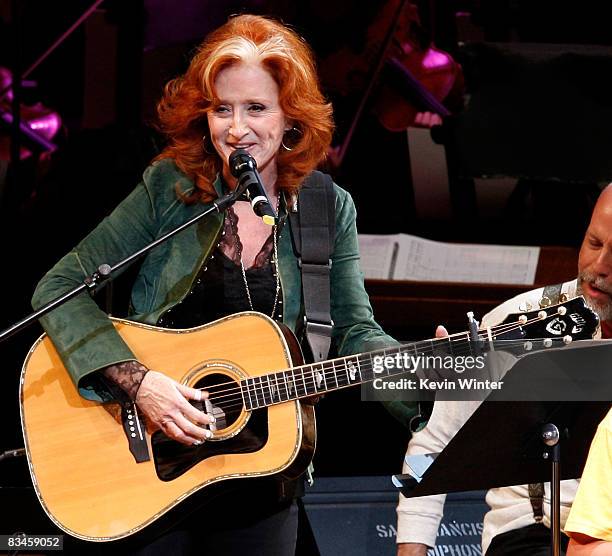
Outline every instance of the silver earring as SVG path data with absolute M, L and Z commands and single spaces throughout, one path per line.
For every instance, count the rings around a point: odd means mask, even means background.
M 286 130 L 286 133 L 293 133 L 298 135 L 297 139 L 296 137 L 293 143 L 297 144 L 303 134 L 301 130 L 294 126 L 289 130 Z M 283 138 L 281 142 L 281 146 L 287 151 L 291 152 L 295 147 L 295 145 L 291 147 L 288 147 L 284 142 L 285 137 L 283 135 Z

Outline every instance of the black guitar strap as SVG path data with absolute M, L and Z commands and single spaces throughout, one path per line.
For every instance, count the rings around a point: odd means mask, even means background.
M 331 342 L 331 335 L 333 323 L 331 318 L 330 287 L 331 258 L 335 232 L 335 195 L 331 176 L 314 170 L 306 179 L 301 187 L 296 206 L 290 211 L 289 216 L 294 246 L 302 273 L 302 289 L 305 313 L 304 318 L 304 329 L 306 341 L 315 362 L 328 358 Z

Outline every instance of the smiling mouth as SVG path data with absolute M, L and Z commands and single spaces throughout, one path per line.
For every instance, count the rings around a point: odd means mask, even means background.
M 586 284 L 592 295 L 601 297 L 604 296 L 609 298 L 612 296 L 607 291 L 600 289 L 591 282 L 587 282 Z

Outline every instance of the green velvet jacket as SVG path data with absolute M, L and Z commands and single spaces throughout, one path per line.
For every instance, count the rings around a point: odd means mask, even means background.
M 35 309 L 79 284 L 102 263 L 114 264 L 207 208 L 206 204 L 186 205 L 178 199 L 175 187 L 186 193 L 194 188 L 193 183 L 179 171 L 170 159 L 153 163 L 145 172 L 142 181 L 126 199 L 84 239 L 46 274 L 37 286 L 32 302 Z M 397 343 L 382 331 L 374 319 L 368 297 L 365 291 L 359 261 L 355 206 L 349 194 L 336 185 L 336 227 L 331 273 L 331 312 L 334 323 L 333 342 L 335 354 L 345 355 L 373 350 Z M 186 296 L 202 264 L 210 254 L 223 224 L 223 215 L 216 213 L 183 231 L 150 252 L 144 260 L 132 289 L 130 319 L 155 325 L 160 316 Z M 87 293 L 83 293 L 41 319 L 41 323 L 52 340 L 81 395 L 91 400 L 104 401 L 110 396 L 97 381 L 87 379 L 95 371 L 110 365 L 135 358 L 129 347 L 117 333 L 109 320 Z M 280 233 L 278 248 L 279 267 L 283 301 L 283 320 L 294 332 L 303 315 L 300 271 L 294 251 L 288 220 Z M 220 194 L 221 183 L 218 179 L 215 186 Z

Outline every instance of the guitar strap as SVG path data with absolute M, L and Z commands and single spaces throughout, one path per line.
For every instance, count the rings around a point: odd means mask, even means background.
M 314 171 L 304 180 L 298 196 L 289 213 L 289 219 L 294 249 L 297 256 L 302 278 L 302 293 L 304 304 L 304 336 L 314 362 L 327 359 L 330 351 L 333 322 L 331 318 L 331 295 L 330 284 L 331 258 L 335 233 L 335 194 L 331 177 L 319 171 Z M 311 461 L 306 472 L 308 484 L 313 485 L 313 466 Z M 307 517 L 304 511 L 302 517 Z
M 543 515 L 544 483 L 532 483 L 528 485 L 528 492 L 530 501 L 532 508 L 535 521 L 539 523 L 543 521 Z M 555 285 L 550 285 L 545 287 L 541 298 L 539 304 L 542 309 L 551 305 L 554 305 L 560 302 L 562 288 L 562 284 L 557 284 Z
M 300 190 L 297 202 L 289 213 L 293 242 L 302 276 L 302 289 L 304 305 L 304 330 L 306 342 L 311 352 L 314 362 L 327 359 L 331 344 L 331 336 L 333 324 L 331 317 L 330 286 L 331 257 L 335 231 L 335 195 L 331 176 L 314 170 L 305 180 Z

